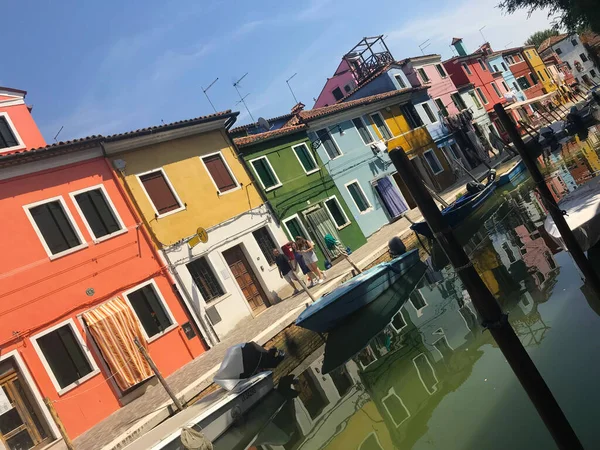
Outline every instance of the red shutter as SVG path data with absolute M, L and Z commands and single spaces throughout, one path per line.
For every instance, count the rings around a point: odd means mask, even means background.
M 163 175 L 162 171 L 157 171 L 152 173 L 144 175 L 140 177 L 146 191 L 159 214 L 163 214 L 176 209 L 181 206 L 175 196 Z
M 208 157 L 202 158 L 205 164 L 207 169 L 218 188 L 220 192 L 224 192 L 236 188 L 237 185 L 231 174 L 225 164 L 220 154 L 216 154 Z

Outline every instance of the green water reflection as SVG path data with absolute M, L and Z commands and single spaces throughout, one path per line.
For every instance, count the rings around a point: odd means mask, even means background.
M 268 450 L 315 449 L 554 449 L 555 445 L 492 338 L 481 328 L 470 298 L 450 266 L 437 271 L 429 270 L 390 323 L 364 349 L 355 349 L 358 355 L 329 375 L 322 375 L 323 355 L 318 356 L 300 376 L 299 397 L 293 401 L 294 421 L 288 442 L 281 445 L 266 444 L 259 447 Z M 542 229 L 546 211 L 526 179 L 517 187 L 511 186 L 498 192 L 473 219 L 458 231 L 480 274 L 509 316 L 509 320 L 552 390 L 586 448 L 600 448 L 600 442 L 595 423 L 600 400 L 599 379 L 600 322 L 598 302 L 588 292 L 570 256 L 560 251 Z M 562 195 L 593 176 L 596 169 L 590 166 L 584 175 L 578 164 L 584 163 L 563 158 L 552 154 L 558 169 L 548 164 L 547 177 L 562 177 L 548 181 L 564 188 Z M 589 256 L 600 266 L 600 251 L 592 249 Z M 577 174 L 568 179 L 569 165 Z

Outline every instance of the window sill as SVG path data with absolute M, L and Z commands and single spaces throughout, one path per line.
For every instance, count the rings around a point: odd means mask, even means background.
M 328 156 L 329 157 L 329 161 L 333 161 L 337 159 L 338 159 L 344 155 L 342 154 L 339 155 L 334 158 L 331 158 Z
M 175 329 L 180 325 L 176 323 L 174 323 L 174 324 L 168 327 L 168 328 L 157 334 L 152 336 L 153 337 L 148 337 L 146 336 L 147 343 L 149 344 L 162 337 Z M 144 332 L 144 334 L 146 334 L 144 330 L 142 329 Z
M 212 307 L 225 300 L 226 300 L 232 296 L 232 293 L 228 292 L 223 295 L 219 297 L 204 302 L 206 308 L 207 307 Z
M 4 148 L 0 149 L 0 154 L 14 151 L 21 150 L 25 149 L 27 147 L 23 144 L 15 146 L 6 148 Z
M 125 229 L 120 230 L 108 235 L 103 236 L 99 238 L 93 240 L 94 244 L 97 244 L 126 233 L 128 232 L 128 228 L 123 228 Z
M 49 257 L 52 261 L 68 255 L 71 254 L 88 247 L 88 243 L 84 241 L 84 243 L 77 246 L 64 251 L 56 254 L 50 254 Z
M 57 391 L 58 395 L 61 396 L 74 389 L 92 378 L 99 374 L 100 374 L 100 369 L 95 369 L 95 370 L 86 375 L 80 379 L 69 385 Z
M 310 171 L 306 172 L 305 170 L 306 175 L 310 175 L 319 171 L 321 169 L 317 168 L 315 169 L 314 169 Z
M 371 207 L 369 208 L 364 211 L 360 211 L 361 216 L 362 215 L 367 214 L 373 211 L 373 207 Z
M 351 222 L 349 220 L 347 223 L 340 226 L 336 225 L 336 228 L 339 230 L 341 230 L 349 226 L 350 224 L 351 226 Z
M 280 183 L 278 184 L 265 189 L 265 192 L 269 192 L 278 188 L 282 186 L 282 183 Z
M 221 196 L 226 195 L 230 193 L 235 192 L 241 189 L 242 187 L 243 186 L 239 185 L 237 187 L 230 189 L 226 191 L 222 192 L 219 190 L 217 190 L 218 195 Z
M 183 206 L 181 207 L 165 213 L 163 214 L 157 214 L 156 217 L 158 219 L 166 217 L 173 214 L 177 213 L 181 211 L 186 210 L 186 208 L 187 207 Z

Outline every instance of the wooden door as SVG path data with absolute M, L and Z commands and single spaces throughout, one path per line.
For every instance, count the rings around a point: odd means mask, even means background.
M 37 449 L 47 445 L 51 440 L 49 433 L 41 423 L 41 414 L 34 406 L 31 396 L 19 376 L 14 370 L 0 376 L 0 413 L 0 442 L 6 449 L 20 449 L 24 450 Z
M 235 278 L 251 308 L 254 316 L 266 309 L 267 298 L 264 292 L 243 251 L 239 245 L 223 252 L 223 255 Z

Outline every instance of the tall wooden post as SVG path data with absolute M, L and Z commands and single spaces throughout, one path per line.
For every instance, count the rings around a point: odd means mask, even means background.
M 544 380 L 509 323 L 507 315 L 503 313 L 495 298 L 481 279 L 465 252 L 454 236 L 434 201 L 413 169 L 406 154 L 400 146 L 390 151 L 390 157 L 405 184 L 411 187 L 411 193 L 421 212 L 438 242 L 447 255 L 468 292 L 473 303 L 483 320 L 482 326 L 490 331 L 507 361 L 534 405 L 560 450 L 578 450 L 583 448 L 577 437 Z
M 544 203 L 548 206 L 548 210 L 562 237 L 569 252 L 585 278 L 600 299 L 600 278 L 588 260 L 567 223 L 562 212 L 553 197 L 535 161 L 527 150 L 526 146 L 501 104 L 495 104 L 494 109 L 500 121 L 501 121 L 519 153 L 529 172 Z
M 51 400 L 46 397 L 44 401 L 51 415 L 57 426 L 65 444 L 68 450 L 74 450 L 75 448 L 71 440 L 68 435 L 64 426 L 60 418 L 57 413 Z

